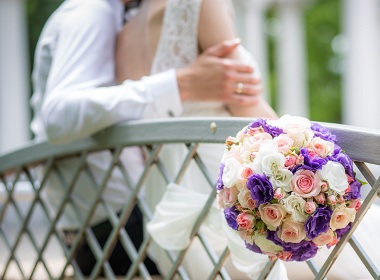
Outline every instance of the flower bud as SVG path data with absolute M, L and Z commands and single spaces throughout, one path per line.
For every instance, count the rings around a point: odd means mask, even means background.
M 321 205 L 325 204 L 326 198 L 325 200 L 325 195 L 322 193 L 318 194 L 318 195 L 314 197 L 318 204 L 323 204 Z
M 337 203 L 337 197 L 334 195 L 329 195 L 327 198 L 327 203 L 334 205 L 338 204 Z
M 282 188 L 276 188 L 274 192 L 274 197 L 275 199 L 280 200 L 283 198 L 284 198 L 285 195 L 283 191 L 282 192 Z
M 326 182 L 322 182 L 321 186 L 321 190 L 322 192 L 326 192 L 328 190 L 328 186 Z
M 317 206 L 315 202 L 311 201 L 307 201 L 306 203 L 305 201 L 304 209 L 307 214 L 311 214 L 315 212 L 313 211 L 315 211 Z

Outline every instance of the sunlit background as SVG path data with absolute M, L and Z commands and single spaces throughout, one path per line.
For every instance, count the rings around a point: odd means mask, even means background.
M 350 124 L 363 127 L 380 128 L 380 113 L 378 109 L 380 102 L 379 82 L 380 76 L 380 0 L 233 0 L 235 8 L 235 16 L 237 35 L 242 38 L 243 44 L 257 59 L 263 73 L 266 90 L 264 94 L 280 115 L 287 113 L 304 116 L 316 121 Z M 56 0 L 0 0 L 0 154 L 15 149 L 23 145 L 32 138 L 29 128 L 31 113 L 28 102 L 31 94 L 31 86 L 30 79 L 35 46 L 42 27 L 47 18 L 62 1 Z

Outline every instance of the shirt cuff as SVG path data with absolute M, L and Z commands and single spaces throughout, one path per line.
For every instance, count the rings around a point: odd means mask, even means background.
M 179 92 L 176 75 L 175 69 L 171 69 L 161 73 L 149 76 L 143 78 L 143 82 L 147 85 L 149 91 L 154 101 L 154 106 L 158 117 L 177 117 L 181 115 L 183 111 L 183 107 Z

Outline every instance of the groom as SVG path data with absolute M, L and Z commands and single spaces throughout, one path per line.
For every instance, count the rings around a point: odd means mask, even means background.
M 34 91 L 31 102 L 34 112 L 31 128 L 37 140 L 46 140 L 56 144 L 67 143 L 90 136 L 98 131 L 122 121 L 145 118 L 179 116 L 182 111 L 182 102 L 186 100 L 221 101 L 242 106 L 249 106 L 256 103 L 259 92 L 253 90 L 240 94 L 235 94 L 236 86 L 243 83 L 252 89 L 257 82 L 253 78 L 253 70 L 251 66 L 224 58 L 230 52 L 239 45 L 239 41 L 226 41 L 207 50 L 189 67 L 182 69 L 173 69 L 135 81 L 128 81 L 116 86 L 114 53 L 116 37 L 123 24 L 124 4 L 130 1 L 110 0 L 66 0 L 51 16 L 44 27 L 36 47 L 33 75 Z M 120 181 L 111 177 L 107 187 L 107 202 L 114 206 L 114 211 L 119 213 L 125 199 L 119 199 L 130 195 L 130 190 L 120 183 Z M 125 275 L 131 262 L 118 242 L 109 261 L 113 270 L 116 275 Z M 142 217 L 136 206 L 125 227 L 137 248 L 142 240 Z M 84 241 L 76 256 L 76 260 L 83 274 L 89 276 L 95 263 L 91 250 Z M 104 243 L 112 229 L 104 213 L 97 212 L 94 218 L 93 231 L 100 243 Z M 88 167 L 96 166 L 98 173 L 105 172 L 109 161 L 104 153 L 95 153 L 88 161 Z M 81 186 L 73 195 L 82 203 L 88 201 L 87 194 L 93 191 L 93 186 L 81 177 L 76 183 Z M 46 187 L 48 202 L 52 208 L 57 207 L 55 202 L 61 198 L 60 186 L 50 183 Z M 143 160 L 136 148 L 129 156 L 126 168 L 143 168 Z M 78 226 L 70 217 L 63 217 L 64 222 L 60 228 L 68 234 L 73 233 L 72 229 Z M 76 171 L 66 163 L 63 175 L 69 177 Z M 146 264 L 153 275 L 156 271 L 154 265 Z

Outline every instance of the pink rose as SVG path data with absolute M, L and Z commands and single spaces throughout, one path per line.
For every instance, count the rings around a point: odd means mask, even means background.
M 285 217 L 287 213 L 287 212 L 283 206 L 279 204 L 273 204 L 265 203 L 267 204 L 262 204 L 259 206 L 259 210 L 260 216 L 262 220 L 267 226 L 269 230 L 273 230 L 277 229 Z
M 327 232 L 323 232 L 321 233 L 316 237 L 312 240 L 317 246 L 323 246 L 328 244 L 332 242 L 333 242 L 334 238 L 334 232 L 330 229 L 329 228 Z
M 292 218 L 288 218 L 283 220 L 282 224 L 277 234 L 280 239 L 286 242 L 297 243 L 305 239 L 306 235 L 306 232 L 304 227 L 304 223 L 300 222 L 296 222 L 292 220 L 290 219 Z
M 221 203 L 221 205 L 218 205 L 222 208 L 227 207 L 232 207 L 237 200 L 237 199 L 239 192 L 238 190 L 235 186 L 230 188 L 225 188 L 219 191 L 217 196 L 221 198 L 221 201 L 217 204 Z
M 311 171 L 310 170 L 300 169 L 294 175 L 291 181 L 291 183 L 292 191 L 304 198 L 306 198 L 318 195 L 321 191 L 321 182 L 320 178 Z
M 254 215 L 247 213 L 242 212 L 242 213 L 239 214 L 236 219 L 237 223 L 238 223 L 239 229 L 247 230 L 251 230 L 255 224 L 255 219 Z

